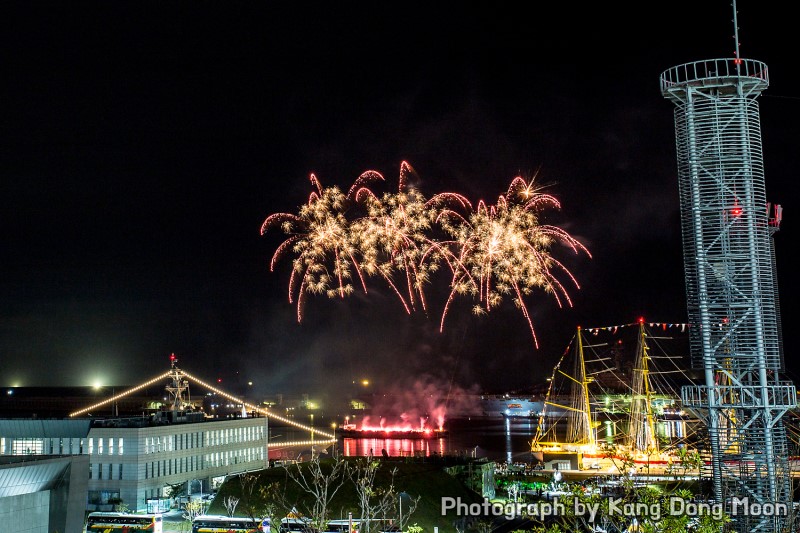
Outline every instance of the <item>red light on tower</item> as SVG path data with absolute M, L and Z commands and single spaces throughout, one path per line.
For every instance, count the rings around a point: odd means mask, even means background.
M 738 203 L 738 200 L 735 200 L 734 205 L 731 210 L 731 212 L 732 216 L 737 217 L 741 216 L 742 212 L 742 210 Z

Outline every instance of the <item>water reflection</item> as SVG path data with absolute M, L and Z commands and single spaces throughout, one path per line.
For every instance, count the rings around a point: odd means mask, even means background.
M 485 457 L 495 461 L 518 462 L 531 462 L 530 445 L 537 428 L 538 420 L 525 418 L 452 419 L 446 422 L 447 436 L 427 439 L 421 438 L 383 438 L 379 437 L 341 438 L 339 448 L 345 456 L 381 456 L 385 449 L 388 456 L 395 457 L 446 455 L 459 455 Z M 660 436 L 674 445 L 685 441 L 691 433 L 684 420 L 660 420 L 657 429 Z M 628 428 L 624 420 L 605 420 L 596 428 L 598 441 L 608 443 L 621 442 Z M 547 426 L 554 431 L 555 440 L 565 439 L 567 425 L 559 421 L 550 421 Z
M 426 457 L 435 454 L 444 455 L 450 452 L 446 438 L 431 439 L 391 438 L 343 438 L 342 447 L 344 455 L 349 457 L 356 456 L 376 456 L 385 455 L 393 457 L 414 456 Z
M 513 454 L 511 436 L 511 418 L 505 418 L 505 436 L 506 458 L 506 462 L 510 464 L 513 462 L 512 457 Z
M 536 419 L 508 418 L 499 418 L 453 419 L 446 422 L 447 436 L 427 439 L 416 438 L 347 437 L 341 439 L 339 448 L 345 456 L 367 456 L 371 452 L 373 456 L 381 456 L 386 449 L 386 455 L 394 457 L 404 456 L 463 455 L 473 457 L 485 457 L 495 461 L 529 461 L 531 456 L 530 451 L 530 443 L 536 427 Z

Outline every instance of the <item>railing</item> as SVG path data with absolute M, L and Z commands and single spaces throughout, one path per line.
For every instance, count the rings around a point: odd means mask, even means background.
M 660 77 L 661 92 L 667 92 L 673 87 L 687 85 L 716 85 L 721 82 L 730 83 L 731 78 L 748 78 L 766 87 L 769 83 L 768 70 L 766 64 L 760 61 L 749 59 L 726 58 L 704 60 L 678 65 L 663 72 Z

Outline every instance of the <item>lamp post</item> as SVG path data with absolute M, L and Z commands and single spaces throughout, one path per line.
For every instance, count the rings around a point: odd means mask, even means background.
M 333 437 L 334 441 L 333 446 L 333 453 L 334 459 L 336 456 L 337 449 L 337 445 L 336 430 L 337 426 L 336 422 L 332 422 L 331 426 L 333 430 Z
M 399 515 L 398 526 L 402 532 L 403 528 L 403 524 L 402 522 L 403 516 L 402 512 L 403 510 L 403 499 L 411 498 L 409 494 L 403 491 L 399 493 L 398 497 L 399 499 Z
M 269 469 L 269 433 L 268 416 L 265 415 L 265 469 Z
M 313 461 L 314 457 L 314 413 L 310 414 L 311 430 L 311 458 Z

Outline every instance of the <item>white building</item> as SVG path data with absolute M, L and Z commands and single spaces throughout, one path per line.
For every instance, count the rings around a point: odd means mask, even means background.
M 45 419 L 0 419 L 0 456 L 47 456 L 88 455 L 88 487 L 87 509 L 92 510 L 119 500 L 131 509 L 146 510 L 148 500 L 155 501 L 166 496 L 169 487 L 184 483 L 203 483 L 195 489 L 186 485 L 190 492 L 210 491 L 213 480 L 233 474 L 264 468 L 268 429 L 265 418 L 236 418 L 209 421 L 184 415 L 176 419 L 149 417 L 134 418 L 49 420 Z
M 28 533 L 49 533 L 55 531 L 69 532 L 82 531 L 84 522 L 85 506 L 87 457 L 76 455 L 56 457 L 0 457 L 0 529 L 5 533 L 23 532 Z

